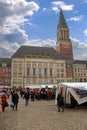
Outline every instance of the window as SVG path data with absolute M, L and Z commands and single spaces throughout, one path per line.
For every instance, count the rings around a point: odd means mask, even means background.
M 48 64 L 51 66 L 49 67 L 53 67 L 53 63 Z
M 53 84 L 53 79 L 50 80 L 51 84 Z
M 30 79 L 26 79 L 26 82 L 27 84 L 30 83 Z
M 22 76 L 22 72 L 20 70 L 19 75 L 20 76 Z
M 64 69 L 61 69 L 61 72 L 64 72 Z
M 64 82 L 64 79 L 62 79 L 61 82 Z
M 48 63 L 46 62 L 44 62 L 44 66 L 47 67 L 48 65 Z
M 32 66 L 35 67 L 36 67 L 36 62 L 32 62 Z
M 13 86 L 16 82 L 17 84 L 17 79 L 14 79 L 13 82 Z
M 33 76 L 37 75 L 36 74 L 36 68 L 33 68 Z
M 50 68 L 50 76 L 54 75 L 53 74 L 52 68 Z
M 60 77 L 60 73 L 57 73 L 57 77 Z
M 44 79 L 44 83 L 47 84 L 48 84 L 48 79 Z
M 58 66 L 56 67 L 59 67 L 59 63 L 55 64 Z
M 30 69 L 28 68 L 27 68 L 27 75 L 28 77 L 30 73 Z
M 17 76 L 17 72 L 15 70 L 13 73 L 13 76 Z
M 61 77 L 64 77 L 64 73 L 61 73 Z
M 38 70 L 38 75 L 41 76 L 41 72 L 42 72 L 40 67 Z
M 47 76 L 47 68 L 44 68 L 44 76 Z
M 2 67 L 7 67 L 7 64 L 6 63 L 2 63 Z
M 60 72 L 60 69 L 57 69 L 57 72 Z
M 38 83 L 41 84 L 42 84 L 42 80 L 40 79 L 38 79 Z
M 61 67 L 65 66 L 64 65 L 64 63 L 61 63 Z
M 67 64 L 67 68 L 71 68 L 71 65 L 69 64 Z
M 22 79 L 19 79 L 18 82 L 18 84 L 22 84 Z
M 32 66 L 31 65 L 31 62 L 27 62 L 26 65 L 28 67 Z
M 60 80 L 57 80 L 57 83 L 60 83 Z
M 42 67 L 42 62 L 38 62 L 38 67 Z
M 36 83 L 36 79 L 33 79 L 33 83 L 37 84 Z

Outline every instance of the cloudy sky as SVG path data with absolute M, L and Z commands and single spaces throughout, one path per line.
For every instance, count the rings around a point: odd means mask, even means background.
M 56 38 L 57 40 L 56 34 L 59 17 L 59 9 L 62 8 L 66 21 L 70 30 L 70 37 L 72 41 L 74 57 L 74 59 L 87 60 L 87 0 L 31 0 L 0 0 L 0 57 L 11 57 L 18 48 L 23 45 L 37 46 L 54 47 L 56 46 Z

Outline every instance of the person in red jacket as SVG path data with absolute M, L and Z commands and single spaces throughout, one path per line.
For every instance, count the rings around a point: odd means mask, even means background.
M 4 113 L 5 109 L 5 104 L 7 100 L 7 97 L 5 93 L 2 95 L 2 110 Z

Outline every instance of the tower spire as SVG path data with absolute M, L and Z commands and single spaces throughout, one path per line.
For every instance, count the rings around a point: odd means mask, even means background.
M 59 23 L 58 26 L 59 27 L 63 26 L 61 27 L 67 27 L 67 24 L 65 19 L 61 8 L 60 9 Z
M 71 41 L 69 37 L 69 29 L 67 25 L 66 21 L 63 14 L 62 9 L 60 9 L 59 22 L 57 28 L 57 36 L 56 49 L 58 53 L 62 55 L 65 59 L 71 59 L 72 61 L 73 57 L 73 54 L 72 45 Z

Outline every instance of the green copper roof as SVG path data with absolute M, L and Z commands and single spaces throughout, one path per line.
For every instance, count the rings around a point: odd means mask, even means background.
M 58 27 L 64 26 L 62 27 L 67 27 L 67 24 L 63 14 L 62 9 L 60 9 L 60 11 L 59 22 Z

